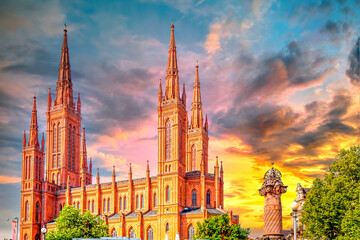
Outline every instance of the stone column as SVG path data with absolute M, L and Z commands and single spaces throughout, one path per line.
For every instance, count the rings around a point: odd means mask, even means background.
M 284 185 L 281 180 L 282 175 L 281 175 L 280 171 L 273 167 L 267 171 L 264 177 L 264 181 L 259 192 L 260 195 L 265 197 L 264 214 L 264 239 L 273 239 L 275 240 L 282 239 L 283 234 L 282 233 L 282 215 L 281 194 L 285 193 L 288 187 Z

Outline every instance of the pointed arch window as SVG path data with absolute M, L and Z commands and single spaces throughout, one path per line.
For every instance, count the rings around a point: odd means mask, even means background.
M 197 204 L 197 191 L 194 189 L 192 192 L 192 206 L 196 206 Z
M 69 131 L 68 144 L 68 168 L 71 169 L 71 140 L 72 132 L 71 134 L 72 128 L 71 124 L 69 127 Z
M 195 171 L 196 169 L 196 148 L 194 144 L 191 149 L 191 171 Z
M 35 166 L 34 164 L 35 168 L 35 172 L 34 170 L 35 174 L 35 178 L 37 181 L 38 177 L 38 167 L 39 169 L 38 162 L 38 158 L 36 155 L 35 160 Z
M 91 208 L 91 201 L 89 199 L 88 204 L 88 209 L 90 212 Z
M 166 201 L 169 202 L 170 200 L 170 190 L 169 185 L 166 189 Z
M 179 152 L 178 150 L 179 155 L 178 157 L 181 163 L 182 161 L 181 162 L 182 158 L 182 132 L 181 123 L 177 126 L 179 126 L 178 129 L 179 141 L 178 139 L 179 143 L 178 141 L 179 146 L 178 146 L 179 148 Z
M 61 125 L 62 124 L 58 123 L 57 130 L 57 152 L 61 152 L 61 148 L 60 150 L 61 144 Z
M 141 209 L 145 208 L 144 207 L 144 198 L 142 194 L 141 196 Z
M 73 136 L 72 143 L 72 170 L 75 170 L 75 128 L 74 126 L 73 131 L 72 138 Z
M 153 230 L 151 226 L 148 228 L 147 235 L 147 240 L 153 240 Z
M 124 210 L 127 210 L 127 199 L 125 195 L 124 200 Z
M 35 220 L 37 222 L 39 222 L 40 218 L 40 205 L 38 201 L 36 204 Z
M 80 209 L 80 204 L 81 203 L 77 202 L 77 208 Z
M 57 136 L 57 127 L 55 123 L 53 126 L 53 153 L 56 153 L 57 152 L 56 148 L 57 144 L 56 146 Z
M 42 160 L 40 157 L 38 160 L 38 168 L 37 166 L 38 174 L 38 179 L 40 182 L 42 178 L 41 173 Z
M 103 204 L 103 212 L 106 212 L 106 199 L 104 197 Z
M 111 202 L 110 197 L 108 200 L 107 211 L 110 212 L 111 206 Z
M 60 211 L 62 210 L 62 205 L 61 203 L 59 207 Z
M 28 179 L 31 179 L 31 174 L 30 176 L 31 172 L 31 156 L 29 156 L 28 163 Z
M 139 209 L 139 196 L 136 196 L 136 208 Z
M 60 185 L 60 173 L 57 173 L 57 183 L 56 181 L 57 185 Z
M 92 211 L 94 214 L 95 210 L 95 201 L 93 199 L 92 204 Z
M 157 195 L 158 194 L 154 193 L 154 207 L 157 207 Z
M 30 208 L 29 204 L 30 205 L 28 201 L 26 201 L 25 208 L 25 221 L 29 221 L 29 206 Z
M 131 227 L 129 230 L 129 237 L 131 238 L 135 238 L 135 230 Z
M 123 204 L 123 200 L 120 196 L 119 205 L 119 210 L 122 210 Z
M 112 230 L 111 236 L 113 237 L 117 237 L 117 232 L 115 228 Z
M 188 229 L 188 238 L 189 240 L 193 240 L 195 236 L 195 229 L 193 225 L 191 224 Z
M 168 119 L 166 122 L 165 126 L 165 130 L 166 146 L 166 160 L 170 160 L 171 158 L 171 121 Z
M 25 233 L 24 240 L 28 240 L 28 235 L 26 234 Z
M 169 232 L 169 223 L 166 223 L 166 232 Z
M 211 204 L 211 193 L 209 189 L 206 194 L 206 204 L 209 205 Z

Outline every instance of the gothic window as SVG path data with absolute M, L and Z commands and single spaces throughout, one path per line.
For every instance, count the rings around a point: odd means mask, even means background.
M 179 146 L 179 150 L 178 153 L 179 151 L 179 155 L 178 157 L 181 163 L 182 157 L 181 158 L 182 154 L 182 133 L 181 124 L 180 122 L 178 129 L 179 140 L 177 141 L 179 141 L 179 145 L 178 148 Z
M 25 221 L 29 221 L 29 202 L 27 201 L 25 205 Z
M 141 207 L 143 210 L 144 206 L 144 198 L 142 194 L 141 196 Z
M 53 126 L 53 153 L 56 153 L 57 152 L 56 149 L 57 132 L 57 128 L 55 123 Z
M 110 198 L 108 200 L 107 211 L 110 212 L 111 205 Z
M 52 177 L 52 182 L 54 185 L 55 181 L 55 174 L 53 172 Z
M 123 204 L 122 198 L 120 197 L 119 205 L 119 209 L 122 210 Z
M 166 226 L 166 232 L 169 232 L 169 223 L 167 223 Z
M 26 234 L 25 233 L 24 240 L 28 240 L 28 235 Z
M 195 230 L 192 224 L 191 224 L 188 229 L 188 238 L 189 240 L 193 240 L 195 236 Z
M 71 138 L 72 134 L 71 133 L 72 128 L 70 124 L 69 128 L 69 132 L 68 145 L 68 168 L 71 169 Z
M 30 173 L 31 175 L 31 158 L 29 155 L 28 164 L 28 179 L 32 178 L 31 177 Z
M 209 205 L 211 204 L 211 193 L 209 189 L 206 194 L 206 204 Z
M 29 179 L 28 178 L 27 172 L 28 162 L 28 157 L 25 157 L 25 180 Z
M 93 199 L 92 204 L 92 211 L 94 214 L 95 210 L 95 201 Z
M 168 119 L 166 122 L 165 136 L 166 140 L 166 160 L 170 160 L 171 158 L 171 121 Z
M 194 144 L 191 149 L 191 171 L 195 171 L 196 169 L 196 148 Z
M 147 235 L 147 240 L 153 240 L 153 230 L 151 226 L 148 228 Z
M 60 204 L 60 212 L 62 209 L 62 204 Z
M 166 173 L 168 168 L 166 164 L 165 169 L 165 171 Z
M 52 158 L 53 162 L 52 160 L 53 168 L 56 168 L 56 155 L 53 155 Z
M 39 217 L 40 213 L 40 205 L 38 201 L 36 204 L 36 208 L 35 221 L 38 222 L 39 222 L 40 216 Z
M 60 185 L 60 173 L 58 173 L 57 176 L 57 185 Z
M 73 133 L 72 138 L 73 136 L 72 143 L 72 170 L 75 170 L 75 126 L 73 129 Z
M 35 178 L 37 181 L 38 177 L 38 170 L 37 169 L 39 168 L 38 163 L 38 158 L 36 155 L 35 162 L 35 166 L 34 164 L 35 168 Z
M 38 180 L 41 181 L 41 171 L 42 161 L 40 157 L 38 160 L 38 169 L 37 167 L 38 171 Z
M 57 129 L 57 152 L 61 152 L 60 146 L 61 144 L 61 126 L 59 122 Z
M 129 237 L 131 238 L 135 238 L 135 230 L 131 227 L 129 230 Z
M 139 196 L 136 196 L 136 208 L 139 209 Z
M 104 197 L 103 204 L 103 212 L 106 212 L 106 199 Z
M 81 203 L 77 202 L 77 208 L 80 209 L 80 204 Z
M 166 201 L 169 202 L 170 200 L 170 190 L 169 185 L 166 189 Z
M 157 195 L 155 192 L 154 197 L 154 207 L 157 207 Z
M 197 191 L 194 189 L 192 192 L 192 206 L 196 206 L 197 204 Z
M 169 172 L 171 172 L 171 165 L 169 165 Z
M 111 233 L 112 238 L 113 237 L 117 237 L 117 232 L 115 228 L 114 228 Z
M 128 198 L 124 197 L 124 210 L 127 210 L 127 199 Z
M 91 208 L 91 203 L 89 199 L 88 204 L 88 209 L 90 212 Z

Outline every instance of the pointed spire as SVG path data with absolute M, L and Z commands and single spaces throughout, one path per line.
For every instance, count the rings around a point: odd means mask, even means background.
M 183 89 L 182 98 L 182 102 L 186 109 L 186 96 L 185 83 L 183 83 Z
M 92 158 L 90 156 L 90 165 L 89 163 L 90 167 L 90 170 L 89 171 L 92 176 Z
M 78 93 L 77 109 L 77 111 L 80 115 L 81 113 L 81 106 L 80 93 Z
M 217 178 L 219 175 L 219 167 L 218 156 L 216 156 L 216 161 L 214 169 L 215 178 Z
M 147 160 L 146 176 L 146 179 L 149 180 L 150 178 L 150 173 L 149 164 L 149 160 Z
M 51 95 L 51 90 L 49 87 L 49 91 L 47 100 L 48 106 L 47 107 L 48 113 L 50 111 L 51 105 L 51 100 L 52 102 Z
M 112 180 L 113 185 L 115 185 L 116 180 L 115 167 L 114 165 L 113 167 Z
M 59 66 L 59 74 L 57 84 L 56 94 L 55 105 L 59 104 L 63 104 L 70 105 L 74 107 L 73 98 L 72 86 L 71 75 L 68 44 L 67 39 L 67 31 L 65 27 L 64 32 L 64 36 L 61 55 L 61 58 Z
M 204 128 L 207 133 L 208 131 L 208 122 L 207 113 L 206 116 L 205 125 Z
M 44 136 L 44 132 L 43 131 L 42 136 L 41 147 L 42 145 L 41 150 L 43 152 L 44 152 L 45 142 Z
M 180 96 L 179 91 L 179 80 L 178 73 L 177 60 L 176 49 L 174 33 L 174 25 L 171 25 L 171 32 L 169 48 L 168 59 L 166 82 L 165 91 L 165 100 L 172 99 L 179 100 Z
M 27 147 L 26 146 L 26 133 L 24 129 L 23 143 L 23 148 Z
M 37 117 L 36 102 L 36 98 L 34 95 L 33 100 L 33 105 L 31 121 L 30 128 L 30 134 L 29 139 L 28 146 L 39 146 L 38 137 L 38 130 Z
M 199 74 L 198 69 L 199 67 L 197 62 L 195 69 L 196 69 L 194 85 L 193 93 L 193 97 L 191 113 L 191 126 L 190 124 L 191 129 L 198 128 L 203 128 L 203 118 L 202 107 L 200 89 Z
M 223 182 L 223 165 L 221 160 L 220 174 L 220 177 Z
M 81 171 L 87 171 L 87 151 L 86 144 L 85 131 L 85 127 L 83 127 L 81 147 L 80 156 L 80 165 Z
M 97 172 L 96 183 L 98 186 L 100 183 L 99 170 L 99 168 L 97 168 Z
M 158 104 L 159 106 L 162 102 L 163 96 L 162 92 L 162 88 L 161 79 L 159 81 L 158 99 Z
M 132 178 L 132 169 L 131 164 L 130 162 L 129 171 L 129 179 L 131 182 Z

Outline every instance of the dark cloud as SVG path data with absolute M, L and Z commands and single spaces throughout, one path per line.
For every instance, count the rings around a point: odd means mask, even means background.
M 322 80 L 322 77 L 331 70 L 328 64 L 331 59 L 326 58 L 321 51 L 308 49 L 304 48 L 300 42 L 296 41 L 292 41 L 280 52 L 260 58 L 255 64 L 253 57 L 240 57 L 236 64 L 240 67 L 246 67 L 246 71 L 251 68 L 250 72 L 245 73 L 234 83 L 239 86 L 234 86 L 240 91 L 238 94 L 237 101 L 239 102 L 249 101 L 249 99 L 256 99 L 263 102 L 267 100 L 272 96 L 278 96 L 287 89 L 296 88 L 304 88 L 309 86 Z M 250 65 L 246 59 L 252 59 Z M 256 65 L 256 71 L 254 71 L 253 65 Z
M 360 37 L 352 49 L 348 57 L 348 64 L 349 64 L 348 68 L 346 72 L 346 75 L 350 78 L 350 82 L 355 85 L 359 85 L 360 83 L 360 61 L 359 63 L 360 55 L 360 48 L 359 50 Z

